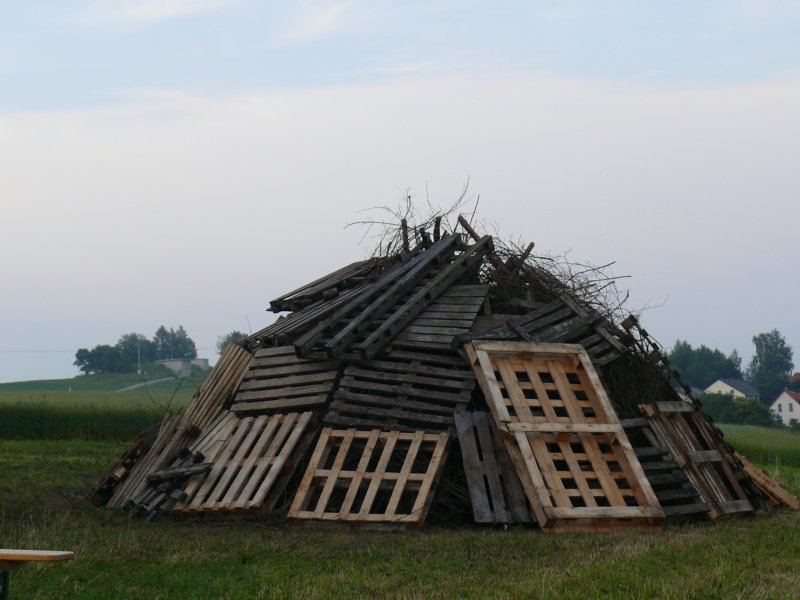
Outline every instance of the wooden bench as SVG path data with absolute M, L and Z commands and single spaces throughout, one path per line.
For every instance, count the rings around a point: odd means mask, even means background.
M 9 594 L 9 572 L 17 569 L 30 562 L 50 562 L 70 560 L 74 558 L 74 552 L 66 551 L 46 551 L 30 550 L 8 549 L 0 549 L 0 584 L 3 586 L 0 589 L 0 600 L 8 600 Z

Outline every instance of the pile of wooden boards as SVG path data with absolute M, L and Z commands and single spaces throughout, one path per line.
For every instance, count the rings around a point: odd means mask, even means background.
M 337 522 L 365 527 L 398 528 L 421 525 L 434 505 L 447 510 L 441 486 L 468 496 L 475 523 L 536 523 L 544 532 L 633 530 L 659 530 L 669 518 L 716 518 L 778 505 L 798 507 L 791 495 L 733 451 L 695 400 L 683 401 L 671 383 L 678 378 L 656 344 L 635 320 L 617 324 L 571 295 L 538 289 L 533 278 L 521 286 L 532 244 L 519 256 L 500 259 L 489 236 L 479 236 L 463 218 L 464 233 L 421 235 L 419 245 L 392 256 L 353 263 L 271 301 L 271 311 L 289 313 L 238 344 L 230 344 L 184 415 L 167 415 L 154 439 L 137 441 L 90 496 L 94 504 L 121 507 L 146 516 L 258 517 L 281 510 L 295 522 Z M 494 314 L 495 303 L 510 312 Z

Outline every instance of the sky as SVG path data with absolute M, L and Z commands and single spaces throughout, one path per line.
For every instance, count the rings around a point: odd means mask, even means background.
M 233 329 L 254 332 L 273 320 L 267 300 L 370 253 L 361 229 L 344 226 L 363 217 L 362 208 L 397 204 L 407 191 L 417 201 L 449 206 L 468 180 L 472 198 L 479 196 L 478 214 L 506 237 L 536 242 L 536 253 L 561 253 L 600 265 L 612 261 L 633 309 L 644 309 L 643 324 L 667 348 L 679 339 L 751 356 L 753 335 L 777 328 L 800 354 L 796 230 L 800 217 L 800 5 L 789 1 L 597 2 L 384 1 L 112 0 L 21 3 L 0 1 L 0 381 L 71 377 L 75 350 L 115 341 L 125 332 L 152 335 L 160 325 L 185 327 L 203 356 L 215 361 L 215 340 Z

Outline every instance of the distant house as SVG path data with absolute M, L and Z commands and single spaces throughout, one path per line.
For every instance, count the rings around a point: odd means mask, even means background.
M 204 373 L 210 370 L 208 359 L 202 358 L 197 358 L 193 359 L 187 358 L 176 358 L 156 361 L 156 363 L 161 364 L 174 373 L 179 377 L 188 377 L 191 373 L 192 365 L 200 368 Z
M 675 386 L 674 389 L 677 394 L 685 401 L 691 401 L 691 397 L 685 392 L 683 388 L 679 386 Z M 704 394 L 705 392 L 703 389 L 696 386 L 690 386 L 690 392 L 692 397 L 697 398 Z
M 789 384 L 791 385 L 799 381 L 800 381 L 800 372 L 795 373 L 789 377 Z
M 718 379 L 703 391 L 707 394 L 725 394 L 737 397 L 759 399 L 759 392 L 755 387 L 740 379 L 727 378 L 725 379 Z
M 785 425 L 789 425 L 793 420 L 800 421 L 800 392 L 796 392 L 789 390 L 784 390 L 782 394 L 774 401 L 770 407 L 771 411 L 780 417 L 782 421 Z

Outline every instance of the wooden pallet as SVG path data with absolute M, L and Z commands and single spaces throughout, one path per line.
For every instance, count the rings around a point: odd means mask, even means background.
M 301 310 L 322 300 L 328 300 L 336 297 L 343 291 L 358 285 L 374 271 L 380 269 L 380 260 L 375 260 L 358 261 L 337 270 L 275 299 L 270 302 L 270 310 L 274 312 L 293 311 Z
M 289 512 L 289 518 L 293 520 L 338 521 L 350 524 L 418 526 L 424 522 L 448 451 L 449 439 L 448 434 L 427 434 L 422 431 L 411 433 L 391 431 L 324 428 Z
M 295 341 L 295 345 L 298 355 L 306 357 L 329 358 L 340 358 L 346 355 L 365 360 L 373 358 L 435 300 L 449 289 L 457 280 L 476 267 L 492 246 L 491 236 L 486 236 L 471 246 L 464 247 L 459 235 L 452 234 L 437 241 L 427 248 L 417 250 L 404 262 L 390 267 L 383 276 L 357 296 Z
M 745 472 L 749 475 L 756 485 L 767 498 L 768 502 L 771 506 L 781 506 L 795 510 L 800 510 L 800 499 L 792 494 L 776 481 L 763 471 L 759 469 L 745 457 L 737 453 L 738 460 L 743 464 Z
M 650 427 L 662 447 L 668 449 L 673 459 L 683 468 L 693 485 L 701 494 L 710 511 L 710 517 L 715 519 L 722 516 L 752 512 L 753 507 L 735 472 L 741 470 L 738 465 L 730 463 L 724 441 L 715 431 L 704 416 L 693 403 L 684 401 L 667 401 L 641 405 L 640 409 L 649 422 Z
M 196 440 L 198 435 L 216 418 L 231 400 L 245 373 L 252 357 L 249 351 L 238 344 L 232 342 L 226 348 L 216 365 L 203 383 L 184 414 L 179 416 L 168 415 L 161 427 L 155 441 L 145 457 L 134 465 L 127 479 L 115 489 L 114 494 L 108 502 L 108 506 L 121 507 L 128 504 L 138 497 L 147 485 L 146 478 L 152 471 L 164 468 L 170 464 L 178 453 Z
M 316 436 L 319 427 L 311 412 L 240 417 L 230 412 L 223 415 L 191 449 L 192 454 L 201 454 L 211 466 L 208 472 L 190 477 L 184 489 L 187 499 L 175 505 L 175 510 L 181 513 L 237 512 L 260 515 L 271 511 L 282 494 L 288 479 Z
M 390 348 L 424 349 L 431 350 L 450 350 L 453 346 L 453 338 L 469 332 L 479 312 L 486 301 L 488 285 L 454 285 L 441 295 L 411 322 L 391 343 Z
M 422 430 L 432 432 L 453 430 L 453 413 L 468 402 L 475 386 L 475 376 L 465 367 L 463 359 L 453 352 L 441 354 L 395 350 L 384 357 L 348 366 L 345 370 L 324 421 L 326 425 L 341 427 L 410 431 Z
M 152 444 L 143 438 L 139 438 L 130 449 L 126 450 L 108 474 L 102 479 L 100 483 L 90 494 L 87 499 L 94 505 L 100 507 L 105 505 L 113 495 L 115 490 L 129 475 L 131 471 L 138 461 L 146 454 Z
M 649 421 L 641 416 L 620 421 L 664 512 L 668 519 L 684 520 L 690 518 L 707 517 L 710 509 L 699 492 L 692 484 L 687 475 L 671 455 L 670 451 L 662 446 L 650 428 Z
M 578 345 L 501 342 L 474 342 L 465 347 L 496 423 L 501 432 L 536 518 L 543 530 L 549 532 L 584 530 L 612 530 L 621 528 L 660 529 L 664 514 L 585 351 Z
M 586 350 L 594 366 L 600 368 L 614 361 L 627 351 L 626 345 L 616 336 L 612 334 L 602 316 L 583 307 L 568 297 L 563 296 L 550 303 L 543 305 L 521 316 L 508 316 L 492 329 L 460 335 L 459 339 L 465 342 L 474 339 L 505 341 L 521 339 L 528 342 L 580 344 Z
M 301 359 L 296 356 L 293 346 L 274 347 L 257 350 L 239 387 L 231 409 L 237 413 L 288 411 L 300 411 L 326 405 L 330 399 L 338 374 L 338 362 Z
M 524 492 L 507 450 L 500 437 L 489 413 L 460 411 L 455 414 L 455 419 L 464 470 L 466 475 L 474 518 L 477 523 L 506 523 L 529 522 L 534 520 Z

